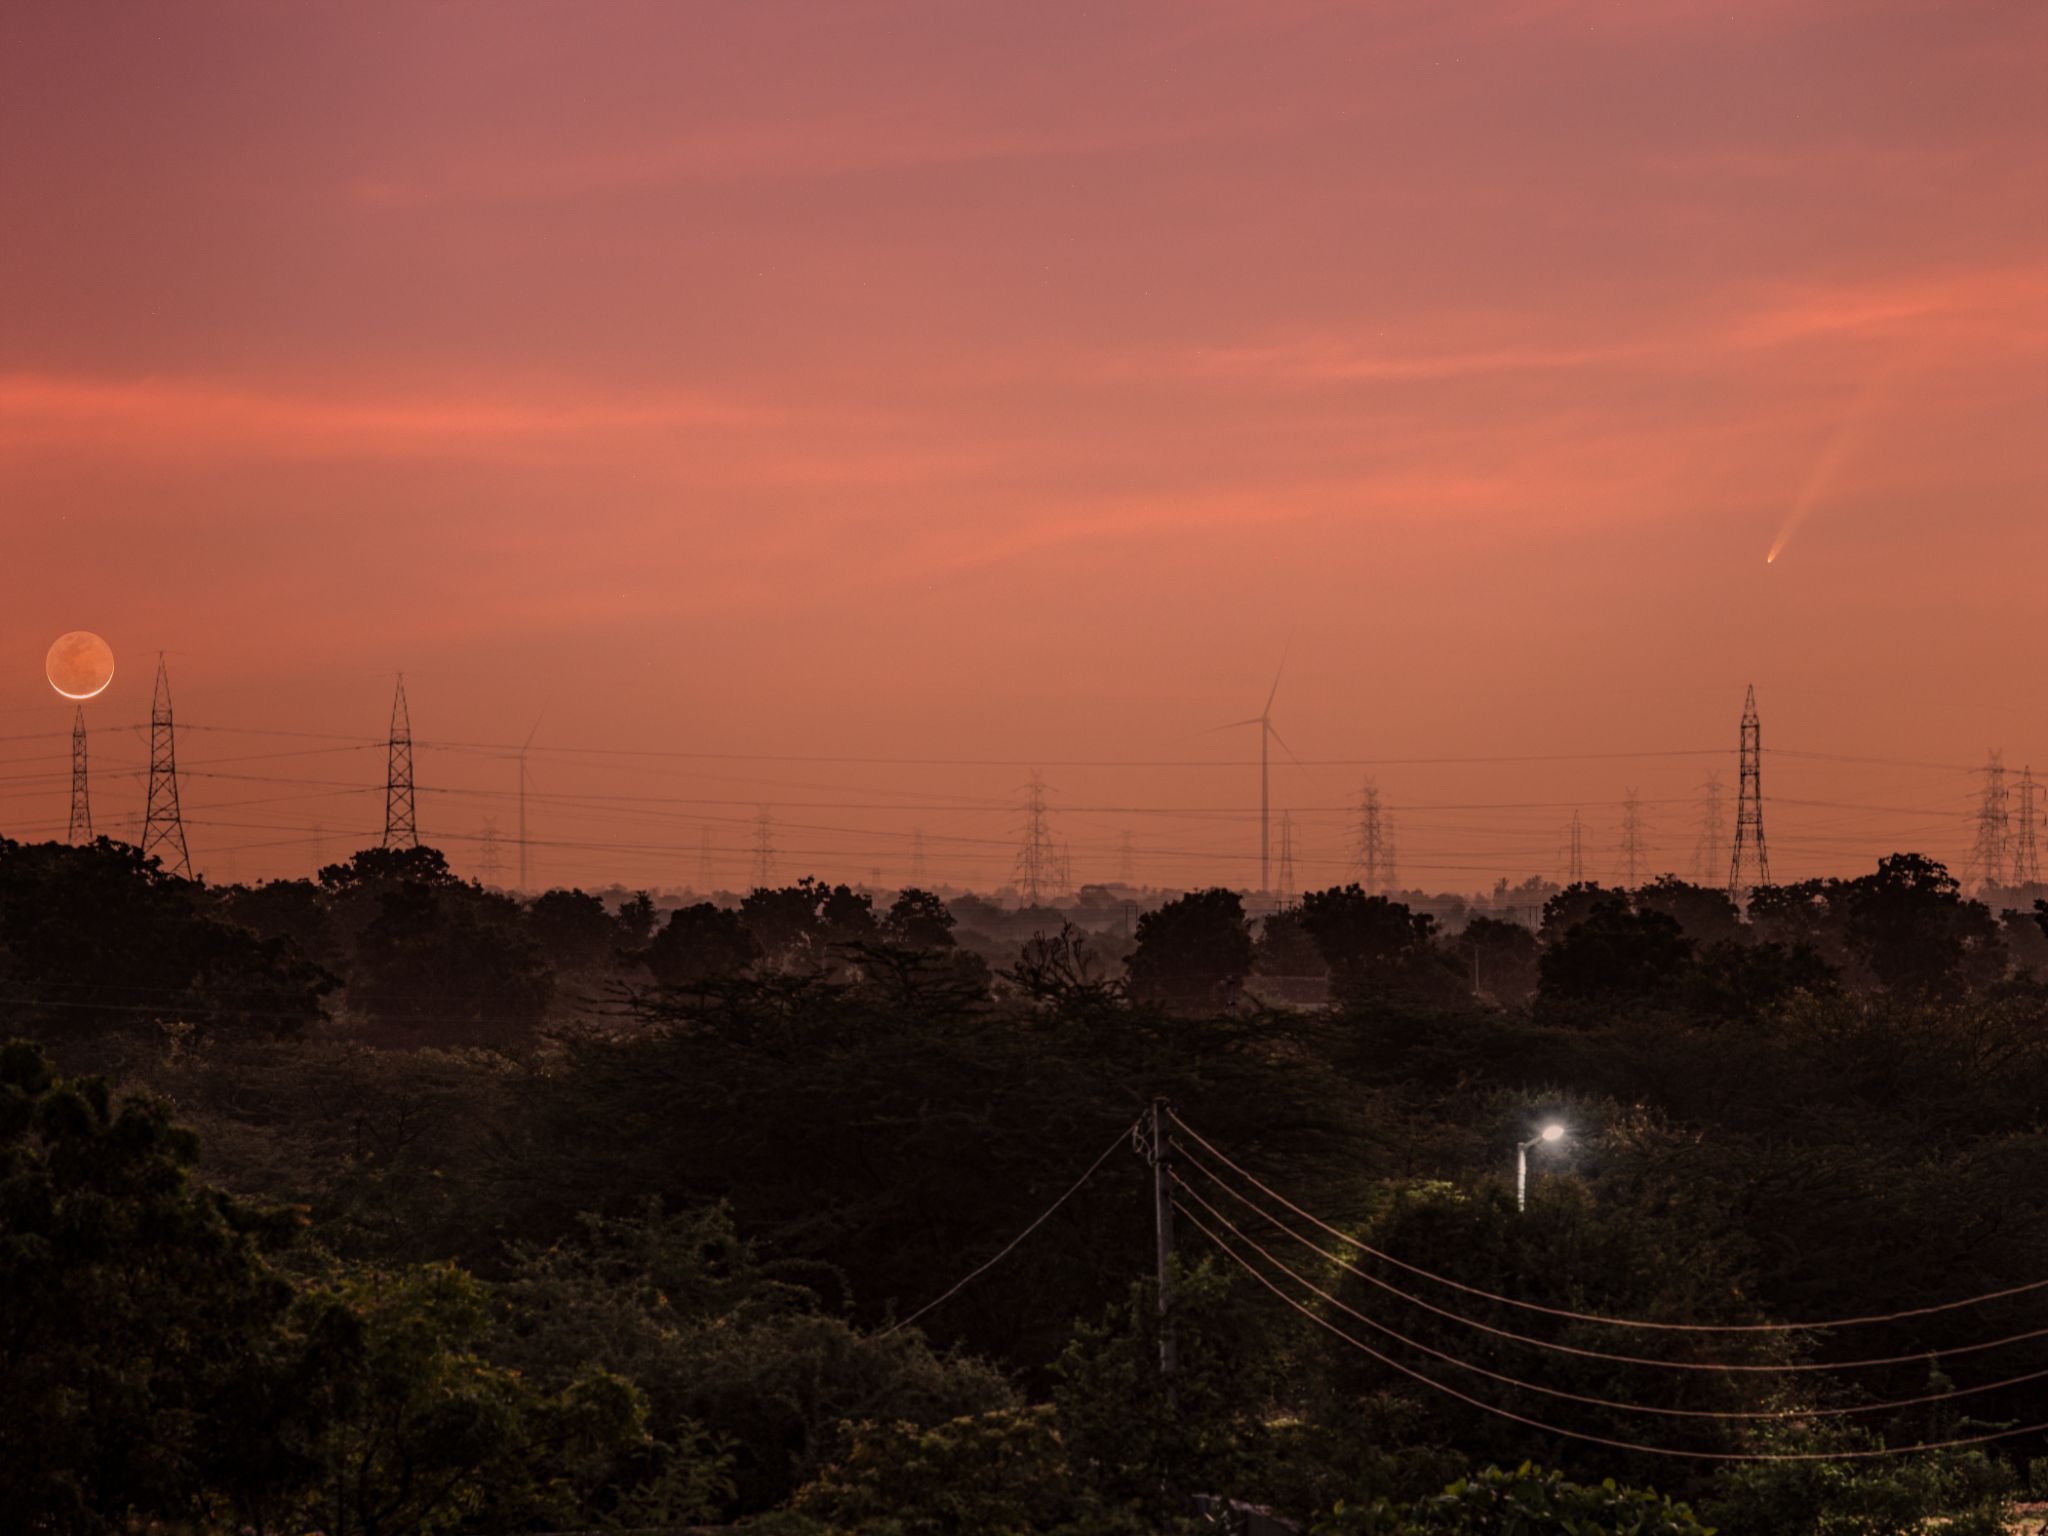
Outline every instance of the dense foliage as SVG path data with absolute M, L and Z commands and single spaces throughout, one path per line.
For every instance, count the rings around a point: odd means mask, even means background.
M 1998 1531 L 2044 1440 L 2048 1402 L 2038 1290 L 1838 1331 L 1628 1332 L 1533 1307 L 1725 1328 L 1900 1312 L 2048 1277 L 2048 997 L 2042 892 L 1974 901 L 1935 863 L 1901 854 L 1860 879 L 1758 890 L 1746 907 L 1685 882 L 1552 891 L 1536 925 L 1481 914 L 1456 925 L 1351 886 L 1254 918 L 1235 892 L 1021 917 L 982 902 L 812 883 L 668 908 L 635 893 L 550 892 L 526 902 L 458 880 L 434 850 L 368 850 L 308 881 L 209 890 L 104 842 L 80 849 L 0 843 L 0 1028 L 28 1039 L 0 1057 L 0 1505 L 21 1530 L 503 1531 L 744 1521 L 778 1531 L 1163 1533 L 1238 1501 L 1332 1533 L 1540 1532 L 1875 1536 Z M 1180 1133 L 1172 1382 L 1163 1381 L 1146 1114 L 1158 1096 L 1208 1143 Z M 911 1326 L 898 1327 L 1054 1205 L 1099 1154 L 1101 1168 L 1016 1249 Z M 1513 1199 L 1514 1148 L 1554 1117 L 1570 1134 L 1532 1148 L 1528 1210 Z

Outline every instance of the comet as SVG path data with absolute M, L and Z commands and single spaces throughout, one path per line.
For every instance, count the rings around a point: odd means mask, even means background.
M 1880 401 L 1883 389 L 1895 369 L 1888 364 L 1877 369 L 1852 397 L 1833 433 L 1814 460 L 1766 556 L 1766 563 L 1773 565 L 1801 524 L 1830 489 Z

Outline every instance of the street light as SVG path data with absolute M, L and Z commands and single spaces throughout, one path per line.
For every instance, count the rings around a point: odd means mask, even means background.
M 1529 1150 L 1540 1144 L 1556 1143 L 1566 1134 L 1565 1127 L 1559 1123 L 1553 1122 L 1546 1125 L 1534 1136 L 1518 1144 L 1516 1191 L 1518 1212 L 1525 1211 Z

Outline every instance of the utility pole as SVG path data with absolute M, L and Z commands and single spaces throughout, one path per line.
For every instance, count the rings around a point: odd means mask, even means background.
M 190 855 L 180 813 L 175 760 L 175 731 L 166 664 L 160 651 L 151 712 L 151 748 L 145 816 L 140 847 L 144 856 L 159 855 L 167 872 L 188 879 L 192 878 Z
M 1165 1097 L 1153 1098 L 1150 1115 L 1155 1214 L 1157 1314 L 1159 1321 L 1160 1369 L 1169 1406 L 1173 1403 L 1174 1381 L 1177 1369 L 1177 1350 L 1171 1311 L 1173 1292 L 1174 1227 L 1173 1214 L 1174 1179 L 1171 1162 L 1169 1125 L 1170 1107 Z
M 419 847 L 416 825 L 412 745 L 406 696 L 401 672 L 397 680 L 388 739 L 386 815 L 382 847 Z
M 2039 816 L 2036 781 L 2032 777 L 2030 765 L 2022 768 L 2017 789 L 2017 820 L 2012 844 L 2011 879 L 2014 887 L 2030 887 L 2040 884 Z
M 1744 871 L 1746 863 L 1754 866 L 1753 886 L 1771 883 L 1764 831 L 1760 784 L 1760 722 L 1753 684 L 1748 687 L 1739 738 L 1739 783 L 1736 828 L 1730 868 L 1729 896 L 1739 909 L 1745 905 Z
M 76 705 L 72 738 L 72 773 L 70 813 L 68 839 L 73 845 L 94 841 L 89 803 L 87 741 L 82 703 Z

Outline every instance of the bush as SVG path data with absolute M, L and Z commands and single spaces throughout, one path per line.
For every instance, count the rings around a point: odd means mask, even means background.
M 1451 1484 L 1441 1493 L 1401 1507 L 1382 1501 L 1355 1510 L 1340 1504 L 1312 1526 L 1313 1536 L 1713 1536 L 1714 1529 L 1695 1517 L 1689 1507 L 1650 1490 L 1622 1487 L 1610 1479 L 1596 1485 L 1576 1484 L 1526 1463 L 1514 1471 L 1493 1467 Z

